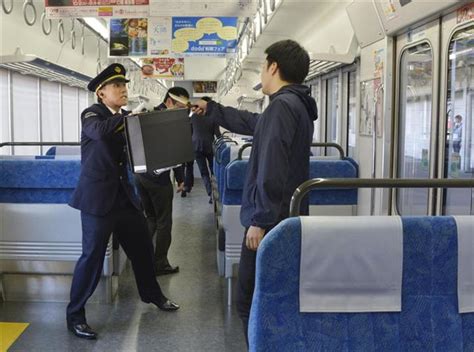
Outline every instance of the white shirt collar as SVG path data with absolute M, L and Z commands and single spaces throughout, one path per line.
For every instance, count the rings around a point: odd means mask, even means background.
M 116 113 L 121 113 L 121 109 L 122 110 L 120 107 L 118 111 L 116 111 L 114 110 L 105 104 L 103 105 L 106 105 L 106 106 L 113 115 L 118 114 Z

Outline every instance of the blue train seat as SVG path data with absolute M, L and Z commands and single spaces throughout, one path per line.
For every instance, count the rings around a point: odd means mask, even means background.
M 7 299 L 14 297 L 25 300 L 38 299 L 49 301 L 59 301 L 67 299 L 71 276 L 77 259 L 82 254 L 82 232 L 80 212 L 67 204 L 78 181 L 82 162 L 78 156 L 52 156 L 54 159 L 38 159 L 34 157 L 13 156 L 0 158 L 0 218 L 2 222 L 0 229 L 0 260 L 2 264 L 2 282 Z M 103 274 L 105 278 L 97 295 L 103 295 L 107 301 L 111 300 L 113 292 L 111 277 L 115 271 L 114 260 L 120 260 L 113 257 L 112 241 L 110 241 L 104 262 Z M 19 281 L 27 286 L 40 284 L 44 282 L 54 282 L 54 288 L 61 288 L 44 297 L 31 297 L 23 290 L 17 291 Z M 42 265 L 30 265 L 33 261 Z
M 257 256 L 256 285 L 252 306 L 249 329 L 250 352 L 273 351 L 413 351 L 448 351 L 469 352 L 474 351 L 474 313 L 459 314 L 457 294 L 458 256 L 457 229 L 454 217 L 403 217 L 403 264 L 401 302 L 401 312 L 381 313 L 300 313 L 299 306 L 300 265 L 302 232 L 300 218 L 286 219 L 270 232 L 261 243 Z M 372 229 L 369 220 L 366 229 Z
M 240 222 L 240 213 L 243 190 L 248 160 L 233 160 L 224 169 L 224 181 L 222 189 L 222 207 L 220 221 L 221 225 L 219 229 L 217 238 L 218 244 L 217 261 L 219 274 L 228 280 L 228 303 L 232 302 L 230 296 L 233 273 L 233 265 L 240 263 L 240 255 L 244 229 Z M 358 166 L 352 158 L 341 159 L 319 158 L 310 160 L 310 178 L 358 178 Z M 350 214 L 354 214 L 358 199 L 357 189 L 342 190 L 338 189 L 322 189 L 312 191 L 310 195 L 310 207 L 312 214 L 316 206 L 325 207 L 350 206 Z

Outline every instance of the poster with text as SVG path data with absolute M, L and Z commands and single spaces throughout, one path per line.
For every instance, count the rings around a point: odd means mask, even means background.
M 196 54 L 217 55 L 223 55 L 235 52 L 237 44 L 237 17 L 172 17 L 172 39 L 171 48 L 174 53 Z
M 383 97 L 382 82 L 380 78 L 373 79 L 361 82 L 360 89 L 360 95 L 361 103 L 360 108 L 359 135 L 365 136 L 369 136 L 373 135 L 374 125 L 374 118 L 376 122 L 377 137 L 381 137 L 382 135 Z
M 124 19 L 117 19 L 115 18 L 110 20 L 109 56 L 114 57 L 128 57 L 147 56 L 148 50 L 148 21 L 146 18 Z
M 150 0 L 150 17 L 163 16 L 172 16 L 178 14 L 181 16 L 205 16 L 238 17 L 252 17 L 257 13 L 259 1 L 257 0 L 208 0 L 204 1 L 200 0 Z
M 141 69 L 143 78 L 154 78 L 158 79 L 179 80 L 184 80 L 184 58 L 164 57 L 158 58 L 147 58 L 141 60 L 142 64 L 142 68 Z
M 213 97 L 217 95 L 217 81 L 194 81 L 193 84 L 193 96 L 196 97 L 202 97 L 206 96 Z
M 142 17 L 148 16 L 149 10 L 149 0 L 45 0 L 46 16 L 48 18 L 86 17 L 115 17 L 119 18 Z
M 171 47 L 172 25 L 172 17 L 161 17 L 159 18 L 150 18 L 148 22 L 149 26 L 149 52 L 150 56 L 165 56 L 171 54 Z

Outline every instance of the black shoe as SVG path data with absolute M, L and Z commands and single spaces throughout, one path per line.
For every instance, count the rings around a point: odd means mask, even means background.
M 211 204 L 213 203 L 212 196 L 211 198 L 210 196 L 209 201 L 208 203 Z
M 186 191 L 182 191 L 181 193 L 181 197 L 183 198 L 187 196 Z
M 84 323 L 80 324 L 68 324 L 68 330 L 69 330 L 74 333 L 77 337 L 87 339 L 96 339 L 97 337 L 97 333 L 93 331 L 87 323 Z
M 180 307 L 179 305 L 174 302 L 169 300 L 170 299 L 166 299 L 163 301 L 153 301 L 149 302 L 157 306 L 160 310 L 167 311 L 175 311 L 179 309 Z
M 158 276 L 171 274 L 178 273 L 179 271 L 179 266 L 171 267 L 173 266 L 169 266 L 159 269 L 156 270 L 156 275 Z

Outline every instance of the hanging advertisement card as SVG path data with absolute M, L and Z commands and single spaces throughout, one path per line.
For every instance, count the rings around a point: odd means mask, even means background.
M 208 96 L 212 97 L 217 95 L 217 81 L 194 81 L 193 84 L 193 96 L 196 97 L 201 97 Z
M 143 17 L 147 17 L 149 12 L 149 0 L 45 0 L 46 18 L 86 17 L 116 17 L 120 18 Z
M 237 17 L 173 17 L 172 22 L 172 39 L 171 48 L 173 53 L 194 54 L 217 55 L 223 55 L 235 52 L 237 44 Z
M 142 64 L 142 77 L 145 78 L 166 79 L 171 80 L 184 80 L 184 58 L 163 57 L 161 58 L 146 58 L 141 60 Z
M 148 21 L 146 18 L 120 19 L 115 18 L 110 20 L 109 56 L 114 57 L 120 57 L 129 56 L 133 57 L 142 56 L 147 56 L 148 50 L 148 35 L 147 31 L 148 27 Z
M 171 51 L 172 20 L 172 17 L 161 17 L 157 18 L 150 18 L 148 22 L 149 27 L 149 54 L 152 56 L 170 55 Z
M 178 14 L 181 16 L 219 16 L 242 17 L 250 17 L 254 16 L 258 9 L 258 0 L 208 0 L 204 1 L 200 0 L 150 0 L 150 16 L 172 16 Z

